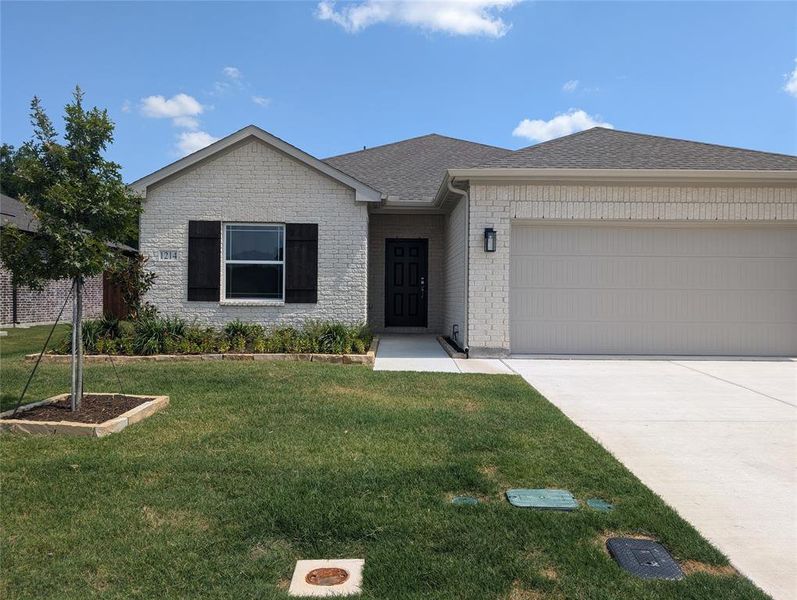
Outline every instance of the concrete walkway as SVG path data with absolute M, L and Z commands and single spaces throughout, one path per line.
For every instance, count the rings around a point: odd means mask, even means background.
M 731 559 L 731 563 L 777 600 L 797 599 L 797 361 L 624 360 L 574 360 L 510 359 L 505 362 L 607 449 Z
M 419 334 L 382 334 L 380 339 L 375 360 L 374 370 L 396 371 L 415 371 L 494 374 L 514 374 L 501 360 L 487 359 L 452 359 L 440 345 L 435 336 Z

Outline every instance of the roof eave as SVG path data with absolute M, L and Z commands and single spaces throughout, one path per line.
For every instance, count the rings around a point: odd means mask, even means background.
M 229 147 L 250 137 L 256 138 L 299 161 L 351 188 L 355 191 L 355 200 L 361 202 L 380 202 L 383 196 L 381 192 L 356 179 L 258 127 L 250 125 L 208 146 L 129 184 L 132 189 L 142 195 L 146 196 L 146 191 L 149 187 L 198 163 Z
M 700 182 L 762 182 L 797 183 L 797 171 L 779 170 L 700 170 L 678 169 L 584 169 L 562 168 L 528 168 L 494 167 L 487 168 L 448 169 L 446 177 L 489 180 L 576 181 L 628 181 L 641 182 L 670 181 L 674 180 Z

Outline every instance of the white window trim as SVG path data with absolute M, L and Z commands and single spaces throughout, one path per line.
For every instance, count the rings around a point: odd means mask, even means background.
M 221 265 L 221 277 L 220 304 L 226 305 L 251 306 L 281 306 L 285 304 L 286 263 L 286 223 L 258 222 L 222 222 Z M 226 266 L 228 264 L 271 264 L 282 265 L 282 298 L 265 298 L 261 299 L 255 298 L 226 298 Z M 275 260 L 268 261 L 252 260 L 226 260 L 227 237 L 228 227 L 237 225 L 248 226 L 267 226 L 280 228 L 282 233 L 282 242 L 283 260 L 279 261 Z

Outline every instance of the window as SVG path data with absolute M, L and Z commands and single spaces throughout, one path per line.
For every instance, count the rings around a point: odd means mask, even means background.
M 224 256 L 225 260 L 225 298 L 232 300 L 284 300 L 284 259 L 285 229 L 284 225 L 251 224 L 225 224 Z

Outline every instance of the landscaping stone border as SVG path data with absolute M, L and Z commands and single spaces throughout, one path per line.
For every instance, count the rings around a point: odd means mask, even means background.
M 437 336 L 437 340 L 442 347 L 451 358 L 465 359 L 467 356 L 465 353 L 461 352 L 455 348 L 442 336 Z
M 0 432 L 8 432 L 32 435 L 60 435 L 94 437 L 101 437 L 118 432 L 128 426 L 138 422 L 166 407 L 169 403 L 169 396 L 152 396 L 125 394 L 126 396 L 151 399 L 114 418 L 98 424 L 63 421 L 37 421 L 21 419 L 5 419 L 15 411 L 11 410 L 0 413 Z M 70 393 L 58 395 L 47 399 L 20 407 L 18 412 L 23 412 L 42 405 L 51 404 L 68 398 Z M 99 395 L 117 395 L 115 394 L 95 394 Z
M 379 341 L 375 335 L 366 354 L 329 354 L 307 353 L 225 353 L 203 354 L 170 354 L 148 355 L 143 356 L 96 354 L 84 354 L 84 363 L 102 363 L 111 361 L 116 364 L 121 364 L 146 361 L 204 361 L 219 360 L 242 361 L 295 361 L 314 362 L 334 364 L 354 364 L 373 365 Z M 60 364 L 68 364 L 71 360 L 71 355 L 44 354 L 41 359 L 43 363 Z M 37 361 L 39 353 L 24 356 L 27 362 Z

